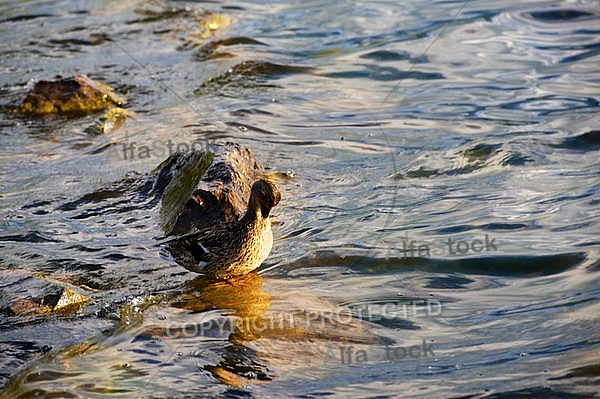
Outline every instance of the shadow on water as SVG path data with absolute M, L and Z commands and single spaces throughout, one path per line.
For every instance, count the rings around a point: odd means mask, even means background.
M 366 258 L 358 256 L 342 256 L 325 253 L 315 253 L 310 257 L 286 264 L 281 269 L 291 272 L 297 269 L 327 267 L 336 266 L 347 267 L 351 270 L 361 274 L 387 274 L 413 272 L 415 271 L 429 273 L 455 273 L 476 275 L 516 277 L 522 278 L 544 276 L 548 276 L 561 273 L 578 266 L 586 261 L 586 254 L 583 252 L 541 256 L 506 256 L 467 258 L 454 260 L 411 257 L 396 259 L 388 259 Z

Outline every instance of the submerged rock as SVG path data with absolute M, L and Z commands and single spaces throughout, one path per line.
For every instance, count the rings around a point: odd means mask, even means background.
M 52 114 L 69 115 L 83 115 L 100 111 L 110 107 L 121 106 L 127 103 L 125 99 L 117 95 L 111 87 L 95 81 L 84 75 L 77 75 L 72 77 L 49 81 L 42 80 L 36 83 L 28 95 L 14 112 L 22 115 L 37 116 Z
M 0 276 L 5 283 L 5 287 L 13 287 L 14 291 L 10 292 L 1 299 L 0 304 L 0 312 L 10 316 L 29 316 L 53 312 L 75 310 L 92 299 L 87 296 L 79 293 L 73 289 L 55 282 L 49 281 L 43 278 L 20 272 L 2 271 Z
M 43 305 L 51 309 L 51 311 L 59 311 L 74 308 L 72 307 L 77 307 L 91 300 L 91 298 L 76 292 L 68 287 L 61 287 L 56 292 L 47 295 L 42 298 L 40 302 Z
M 278 87 L 272 82 L 290 75 L 301 74 L 314 74 L 313 69 L 309 67 L 298 65 L 279 64 L 265 61 L 247 60 L 239 63 L 228 69 L 220 75 L 209 78 L 198 87 L 195 92 L 200 95 L 211 94 L 218 92 L 229 95 L 239 95 L 240 90 L 247 89 L 255 90 L 261 88 L 267 88 Z
M 127 119 L 135 115 L 135 113 L 131 111 L 126 110 L 122 108 L 117 107 L 110 109 L 103 115 L 99 118 L 98 123 L 97 123 L 87 128 L 86 132 L 94 134 L 106 134 L 118 129 L 125 123 Z
M 204 39 L 213 36 L 217 30 L 225 28 L 229 26 L 231 22 L 231 18 L 225 14 L 211 13 L 199 13 L 195 16 L 201 27 L 200 32 L 194 32 L 194 34 L 200 38 Z

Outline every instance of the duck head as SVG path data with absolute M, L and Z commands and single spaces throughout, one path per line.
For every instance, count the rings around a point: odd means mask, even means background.
M 279 190 L 275 184 L 269 181 L 261 179 L 254 182 L 251 189 L 250 198 L 248 205 L 248 212 L 251 214 L 260 214 L 263 218 L 267 218 L 269 216 L 270 210 L 278 204 L 281 199 L 281 195 Z

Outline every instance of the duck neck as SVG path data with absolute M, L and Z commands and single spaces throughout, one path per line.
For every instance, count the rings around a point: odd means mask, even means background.
M 246 223 L 252 223 L 261 220 L 263 217 L 261 208 L 259 202 L 253 197 L 251 197 L 246 211 L 242 219 Z

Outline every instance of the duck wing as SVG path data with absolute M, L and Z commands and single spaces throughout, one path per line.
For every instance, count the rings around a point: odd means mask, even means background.
M 193 257 L 196 263 L 208 262 L 213 254 L 217 253 L 224 248 L 229 246 L 232 241 L 232 235 L 235 230 L 234 223 L 225 223 L 212 228 L 208 228 L 171 239 L 163 243 L 176 258 L 174 252 L 178 253 L 185 252 Z

